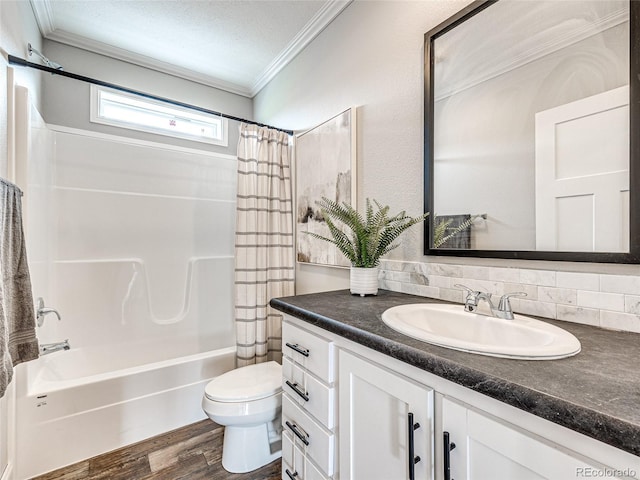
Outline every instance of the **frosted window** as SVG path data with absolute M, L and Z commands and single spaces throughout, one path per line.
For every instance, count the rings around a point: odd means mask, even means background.
M 219 116 L 198 112 L 190 109 L 100 87 L 92 86 L 91 122 L 98 123 L 152 133 L 219 145 L 227 146 L 227 120 Z

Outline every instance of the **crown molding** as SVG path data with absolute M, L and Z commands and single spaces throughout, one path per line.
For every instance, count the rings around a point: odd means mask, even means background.
M 251 88 L 235 83 L 222 80 L 209 75 L 203 74 L 146 56 L 138 54 L 56 28 L 50 0 L 30 0 L 31 5 L 41 34 L 44 38 L 154 70 L 172 75 L 225 91 L 247 97 L 252 98 L 289 63 L 339 15 L 353 0 L 328 0 L 293 39 L 264 70 L 253 83 Z
M 175 76 L 208 86 L 226 91 L 246 97 L 252 97 L 248 88 L 238 84 L 218 79 L 209 75 L 203 74 L 146 56 L 138 54 L 61 30 L 56 30 L 50 34 L 45 38 L 75 47 L 150 69 Z
M 42 36 L 45 38 L 55 30 L 53 14 L 53 11 L 49 0 L 29 0 L 39 29 Z
M 323 6 L 310 20 L 293 39 L 264 70 L 255 81 L 251 89 L 251 97 L 254 97 L 263 88 L 313 40 L 354 0 L 329 0 Z

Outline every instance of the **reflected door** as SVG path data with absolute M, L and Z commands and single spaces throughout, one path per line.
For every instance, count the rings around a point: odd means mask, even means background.
M 628 252 L 629 248 L 629 126 L 628 87 L 624 86 L 607 92 L 541 112 L 536 114 L 536 189 L 536 250 L 600 252 Z

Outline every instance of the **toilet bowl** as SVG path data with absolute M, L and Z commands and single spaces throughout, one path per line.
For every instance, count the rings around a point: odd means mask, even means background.
M 223 468 L 232 473 L 245 473 L 256 469 L 281 457 L 281 396 L 282 368 L 280 364 L 273 361 L 264 363 L 246 366 L 231 371 L 217 377 L 207 384 L 202 402 L 202 408 L 209 418 L 221 425 L 225 426 L 223 446 L 222 463 Z

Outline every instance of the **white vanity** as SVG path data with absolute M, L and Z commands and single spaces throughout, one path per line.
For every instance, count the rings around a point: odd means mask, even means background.
M 466 480 L 506 480 L 596 478 L 640 478 L 640 456 L 561 426 L 572 419 L 546 420 L 557 406 L 557 415 L 566 415 L 566 409 L 553 398 L 541 402 L 536 390 L 514 401 L 508 387 L 504 388 L 502 400 L 481 393 L 482 383 L 495 381 L 485 376 L 490 361 L 496 366 L 496 375 L 507 363 L 509 370 L 525 368 L 532 362 L 501 359 L 476 360 L 479 356 L 455 352 L 456 357 L 467 359 L 467 365 L 456 365 L 441 348 L 425 345 L 424 349 L 407 337 L 406 346 L 399 343 L 403 336 L 388 329 L 374 311 L 384 310 L 385 300 L 368 299 L 361 302 L 345 297 L 346 304 L 336 304 L 336 292 L 277 300 L 273 306 L 287 312 L 283 326 L 283 458 L 282 479 L 287 480 L 339 479 L 344 480 L 403 480 L 407 479 Z M 360 305 L 358 318 L 348 323 L 339 321 Z M 519 385 L 512 385 L 515 393 L 527 388 L 527 378 Z M 303 307 L 304 297 L 313 299 L 314 310 Z M 458 377 L 472 389 L 442 377 Z M 402 302 L 403 295 L 390 293 L 394 302 Z M 369 329 L 363 321 L 367 314 L 372 314 Z M 323 307 L 318 300 L 327 295 L 327 305 Z M 327 314 L 333 305 L 337 312 L 332 318 Z M 538 363 L 553 368 L 552 361 Z M 416 297 L 406 296 L 407 304 Z M 520 403 L 519 409 L 507 403 Z M 603 431 L 611 427 L 603 423 Z

